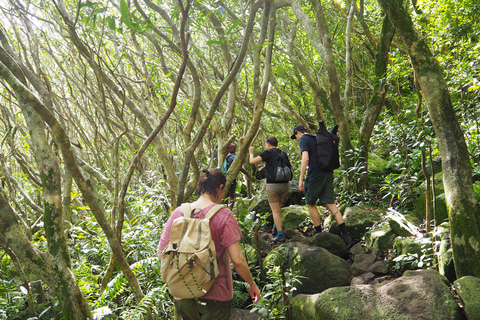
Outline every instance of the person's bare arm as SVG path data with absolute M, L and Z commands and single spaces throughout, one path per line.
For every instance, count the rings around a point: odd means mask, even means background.
M 263 160 L 260 156 L 254 157 L 254 149 L 253 147 L 249 147 L 249 163 L 251 164 L 255 164 L 259 162 L 263 161 Z
M 308 151 L 303 151 L 302 153 L 301 166 L 301 170 L 299 180 L 299 190 L 303 192 L 305 191 L 304 186 L 304 179 L 307 169 L 309 161 L 309 156 Z
M 248 284 L 251 298 L 254 299 L 254 303 L 258 302 L 260 298 L 260 291 L 253 279 L 251 274 L 247 263 L 242 253 L 240 245 L 238 241 L 235 242 L 228 247 L 226 249 L 235 268 L 238 273 Z

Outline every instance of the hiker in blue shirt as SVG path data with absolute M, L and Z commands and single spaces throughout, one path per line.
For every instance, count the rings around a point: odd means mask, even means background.
M 229 147 L 227 156 L 226 157 L 222 166 L 222 171 L 225 175 L 235 159 L 236 145 L 232 143 Z M 231 184 L 229 188 L 227 198 L 225 202 L 223 203 L 227 203 L 231 210 L 233 210 L 234 203 L 235 199 L 235 192 L 237 185 L 236 177 L 233 182 Z M 250 174 L 242 167 L 241 166 L 240 171 L 245 175 L 249 181 L 251 178 Z
M 291 138 L 299 141 L 302 158 L 301 163 L 301 169 L 298 186 L 300 191 L 305 192 L 305 199 L 309 212 L 311 218 L 315 228 L 315 233 L 322 233 L 322 221 L 316 204 L 317 200 L 331 212 L 337 223 L 341 231 L 341 237 L 348 246 L 352 244 L 352 239 L 350 234 L 347 230 L 341 213 L 334 203 L 333 176 L 333 171 L 320 168 L 317 164 L 316 155 L 316 150 L 317 146 L 315 136 L 307 135 L 307 128 L 303 125 L 297 125 L 294 129 Z M 308 166 L 308 171 L 304 184 L 304 178 Z

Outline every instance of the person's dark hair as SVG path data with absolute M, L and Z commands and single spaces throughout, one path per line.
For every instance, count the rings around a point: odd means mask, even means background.
M 221 185 L 223 189 L 226 183 L 226 177 L 220 169 L 216 168 L 210 169 L 204 169 L 201 174 L 198 182 L 196 188 L 197 193 L 200 195 L 207 193 L 211 196 L 217 196 L 217 190 Z
M 228 152 L 233 154 L 234 153 L 236 152 L 236 145 L 232 143 L 232 145 L 231 143 L 228 149 Z
M 273 136 L 270 136 L 266 138 L 266 142 L 275 147 L 279 146 L 278 145 L 278 141 L 277 138 Z

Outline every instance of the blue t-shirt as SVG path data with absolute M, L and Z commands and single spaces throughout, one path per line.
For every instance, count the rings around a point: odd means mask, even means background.
M 308 170 L 307 174 L 307 178 L 331 172 L 330 170 L 326 170 L 321 168 L 317 165 L 316 154 L 316 138 L 314 135 L 304 134 L 299 139 L 300 148 L 301 152 L 307 151 L 309 156 Z

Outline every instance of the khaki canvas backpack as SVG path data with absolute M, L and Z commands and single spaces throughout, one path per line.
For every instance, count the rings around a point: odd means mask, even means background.
M 206 294 L 215 281 L 218 274 L 215 245 L 212 238 L 209 224 L 210 220 L 224 205 L 215 205 L 209 210 L 207 215 L 203 214 L 203 218 L 194 218 L 194 211 L 187 202 L 181 206 L 184 216 L 174 220 L 171 227 L 169 243 L 162 252 L 161 265 L 161 280 L 168 285 L 170 294 L 179 298 L 196 298 L 201 297 Z

